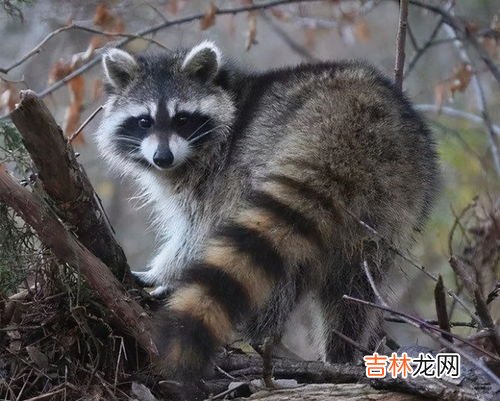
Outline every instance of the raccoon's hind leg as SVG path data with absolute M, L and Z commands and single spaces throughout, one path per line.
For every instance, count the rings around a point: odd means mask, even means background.
M 376 302 L 375 295 L 363 269 L 362 264 L 366 261 L 370 267 L 370 271 L 377 286 L 381 285 L 382 279 L 381 269 L 385 270 L 389 267 L 373 263 L 373 259 L 360 257 L 349 261 L 344 264 L 337 265 L 333 272 L 319 292 L 319 297 L 323 315 L 326 345 L 325 358 L 327 362 L 336 363 L 350 362 L 356 359 L 361 353 L 354 345 L 341 338 L 335 331 L 340 333 L 371 351 L 382 335 L 382 315 L 380 311 L 360 304 L 343 300 L 341 296 L 345 295 L 372 302 Z M 386 259 L 385 263 L 389 263 Z
M 156 336 L 162 359 L 161 364 L 168 369 L 168 373 L 186 378 L 191 378 L 201 374 L 220 345 L 229 343 L 238 329 L 244 327 L 251 317 L 263 311 L 280 287 L 292 281 L 300 267 L 311 275 L 320 252 L 322 239 L 316 223 L 300 211 L 290 206 L 269 188 L 256 191 L 241 206 L 210 238 L 199 261 L 190 265 L 181 276 L 178 287 L 171 296 L 162 316 L 157 317 L 160 324 Z

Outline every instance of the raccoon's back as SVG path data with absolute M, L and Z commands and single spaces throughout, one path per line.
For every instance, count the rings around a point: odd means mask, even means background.
M 241 174 L 241 180 L 250 179 L 250 192 L 261 190 L 262 182 L 272 178 L 294 182 L 296 186 L 302 185 L 302 191 L 273 194 L 290 207 L 298 207 L 307 202 L 307 193 L 316 193 L 341 209 L 346 208 L 360 219 L 371 224 L 389 240 L 406 245 L 415 230 L 419 229 L 425 221 L 439 181 L 435 147 L 431 134 L 422 118 L 415 112 L 410 103 L 392 83 L 371 67 L 354 61 L 336 64 L 324 64 L 277 71 L 254 77 L 242 108 L 244 112 L 235 127 L 232 163 Z M 305 213 L 316 213 L 315 219 L 321 226 L 321 207 Z M 340 223 L 336 234 L 347 230 Z M 284 185 L 275 185 L 277 191 L 283 190 Z

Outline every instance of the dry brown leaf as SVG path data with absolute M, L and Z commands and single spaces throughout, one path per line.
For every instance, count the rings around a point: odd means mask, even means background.
M 201 30 L 205 30 L 209 28 L 215 24 L 216 18 L 216 14 L 218 9 L 214 3 L 211 3 L 207 11 L 203 17 L 200 21 L 200 28 Z
M 228 34 L 233 38 L 236 32 L 236 29 L 235 16 L 233 15 L 229 15 L 225 17 L 227 18 Z
M 68 83 L 68 89 L 70 93 L 70 103 L 66 109 L 64 120 L 62 125 L 64 134 L 68 137 L 79 128 L 79 125 L 85 97 L 85 78 L 81 75 L 71 79 Z M 81 134 L 75 139 L 74 143 L 83 143 L 83 135 Z
M 371 37 L 371 33 L 367 23 L 365 19 L 357 19 L 354 24 L 354 34 L 356 38 L 359 42 L 365 43 L 369 41 Z
M 103 89 L 104 85 L 102 80 L 98 79 L 96 80 L 94 80 L 92 88 L 92 101 L 96 101 L 101 97 L 103 93 Z
M 165 10 L 170 14 L 175 15 L 179 13 L 185 6 L 186 5 L 186 1 L 182 0 L 169 0 L 167 4 L 165 6 Z
M 257 33 L 257 22 L 256 13 L 252 12 L 248 14 L 248 19 L 247 32 L 245 46 L 246 51 L 249 51 L 251 47 L 257 43 L 256 37 Z
M 487 36 L 483 36 L 485 37 L 480 38 L 480 42 L 490 57 L 496 60 L 500 59 L 500 41 L 493 37 Z
M 304 46 L 307 48 L 311 49 L 315 48 L 316 45 L 317 29 L 312 27 L 306 27 L 304 30 L 304 39 L 305 37 Z
M 440 109 L 443 105 L 446 100 L 448 100 L 450 91 L 449 90 L 449 82 L 445 81 L 444 81 L 435 85 L 434 90 L 434 101 L 437 108 Z
M 83 104 L 85 92 L 85 80 L 83 76 L 84 75 L 80 75 L 68 81 L 68 87 L 70 91 L 71 101 L 71 103 L 76 103 Z
M 271 14 L 277 19 L 282 21 L 286 21 L 290 19 L 290 15 L 280 8 L 279 8 L 274 7 L 270 9 Z
M 465 24 L 465 29 L 468 34 L 473 35 L 479 30 L 479 25 L 475 22 L 467 21 Z
M 108 32 L 115 33 L 123 33 L 125 26 L 122 18 L 117 14 L 112 12 L 112 11 L 106 4 L 100 3 L 102 4 L 97 5 L 93 20 L 94 24 L 99 27 Z
M 456 92 L 464 92 L 470 83 L 472 76 L 472 67 L 466 63 L 462 63 L 458 66 L 454 67 L 452 77 L 444 80 L 435 85 L 434 92 L 435 90 L 435 104 L 439 109 L 446 100 L 452 101 Z
M 463 63 L 457 67 L 455 67 L 453 77 L 453 81 L 451 87 L 451 95 L 453 96 L 456 91 L 464 92 L 468 86 L 471 80 L 472 74 L 472 68 L 470 64 Z
M 62 60 L 58 60 L 52 67 L 49 72 L 49 74 L 48 83 L 51 84 L 62 79 L 68 75 L 74 70 L 74 66 L 71 65 L 71 63 L 67 63 Z
M 66 108 L 65 116 L 63 124 L 63 130 L 66 137 L 70 137 L 79 127 L 80 119 L 82 108 L 81 104 L 73 103 Z M 73 143 L 83 143 L 83 132 L 73 140 Z
M 111 12 L 111 11 L 107 5 L 103 3 L 97 5 L 94 16 L 93 21 L 95 25 L 106 29 L 113 25 L 116 17 Z
M 0 114 L 4 115 L 14 110 L 15 106 L 19 101 L 19 96 L 18 91 L 14 85 L 8 82 L 0 84 Z

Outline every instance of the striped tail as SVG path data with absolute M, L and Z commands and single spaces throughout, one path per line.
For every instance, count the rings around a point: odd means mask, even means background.
M 318 211 L 318 198 L 312 203 L 309 198 L 302 202 L 297 200 L 297 189 L 284 180 L 267 180 L 261 191 L 255 192 L 239 211 L 216 232 L 208 242 L 201 260 L 191 266 L 184 272 L 180 286 L 170 298 L 158 331 L 159 347 L 163 356 L 162 363 L 172 374 L 189 378 L 201 375 L 220 345 L 230 343 L 236 328 L 266 304 L 277 284 L 292 277 L 297 266 L 310 263 L 320 255 L 324 245 L 318 223 L 308 211 Z

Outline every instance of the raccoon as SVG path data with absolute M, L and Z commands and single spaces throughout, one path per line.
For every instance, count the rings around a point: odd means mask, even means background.
M 368 263 L 377 284 L 382 287 L 397 261 L 388 244 L 406 251 L 425 222 L 437 189 L 439 178 L 434 139 L 425 122 L 391 81 L 366 63 L 355 61 L 326 62 L 262 72 L 249 72 L 224 58 L 215 43 L 206 41 L 188 50 L 135 56 L 114 48 L 103 56 L 108 98 L 97 137 L 98 149 L 114 170 L 137 181 L 145 200 L 152 205 L 161 245 L 148 270 L 136 275 L 145 284 L 171 293 L 163 310 L 155 318 L 158 323 L 156 337 L 163 365 L 173 375 L 189 379 L 203 374 L 219 347 L 232 341 L 236 333 L 256 341 L 281 335 L 289 314 L 304 297 L 313 295 L 321 318 L 320 334 L 326 362 L 345 362 L 356 357 L 354 346 L 335 335 L 337 331 L 366 346 L 372 343 L 380 330 L 380 314 L 361 306 L 342 301 L 343 294 L 372 301 L 375 297 L 361 265 Z M 365 225 L 377 230 L 378 236 L 373 236 Z

